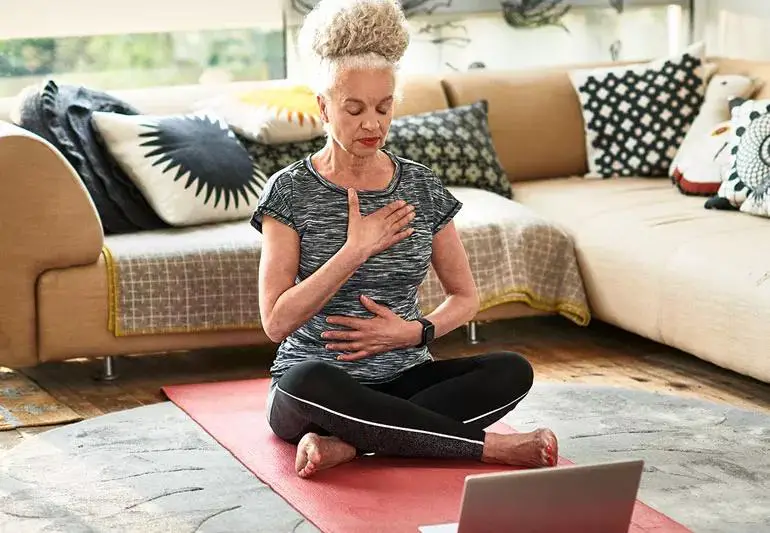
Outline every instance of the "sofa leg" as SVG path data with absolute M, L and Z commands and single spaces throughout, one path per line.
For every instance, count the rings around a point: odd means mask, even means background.
M 112 381 L 117 379 L 117 374 L 115 371 L 115 356 L 107 356 L 103 358 L 103 364 L 102 369 L 95 377 L 96 380 L 101 381 Z
M 470 321 L 466 327 L 466 334 L 467 332 L 466 340 L 467 344 L 475 345 L 480 343 L 478 336 L 477 329 L 478 323 L 475 321 Z

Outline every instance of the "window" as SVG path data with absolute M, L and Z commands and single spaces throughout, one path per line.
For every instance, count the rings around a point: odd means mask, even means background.
M 0 32 L 0 97 L 15 95 L 23 88 L 49 75 L 62 82 L 82 84 L 101 90 L 228 81 L 286 78 L 286 53 L 280 0 L 193 2 L 178 0 L 133 0 L 129 1 L 77 0 L 78 9 L 62 9 L 59 3 L 52 0 L 6 0 Z

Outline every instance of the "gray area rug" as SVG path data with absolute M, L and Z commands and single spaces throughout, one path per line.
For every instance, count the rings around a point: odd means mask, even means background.
M 241 532 L 309 532 L 318 530 L 254 476 L 193 421 L 169 402 L 95 418 L 42 433 L 23 442 L 0 458 L 0 532 Z M 646 467 L 639 496 L 641 500 L 698 532 L 747 532 L 770 531 L 770 416 L 695 400 L 616 388 L 538 383 L 523 403 L 505 420 L 523 431 L 547 425 L 559 435 L 561 455 L 581 464 L 637 457 L 646 460 Z

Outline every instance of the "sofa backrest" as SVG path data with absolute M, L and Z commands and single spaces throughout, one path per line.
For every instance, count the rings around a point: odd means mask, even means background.
M 440 75 L 410 75 L 404 79 L 403 101 L 396 107 L 396 116 L 403 116 L 469 104 L 485 98 L 489 105 L 491 135 L 503 167 L 512 181 L 516 181 L 579 175 L 587 173 L 586 150 L 583 120 L 578 98 L 569 80 L 569 69 L 609 65 L 602 63 L 589 65 L 573 65 L 517 71 L 489 71 L 481 70 Z M 111 93 L 138 107 L 144 114 L 186 112 L 197 102 L 224 92 L 291 83 L 286 80 L 191 85 L 115 91 Z M 765 82 L 754 98 L 770 98 L 770 62 L 717 58 L 708 58 L 718 65 L 718 73 L 751 75 Z M 9 110 L 15 98 L 0 99 L 0 120 L 9 120 Z
M 227 92 L 234 92 L 263 87 L 287 85 L 294 82 L 287 80 L 272 80 L 268 81 L 257 81 L 235 82 L 223 84 L 202 84 L 109 91 L 110 93 L 132 105 L 145 114 L 177 113 L 190 111 L 196 103 Z M 449 106 L 439 76 L 423 75 L 425 76 L 410 76 L 403 81 L 403 101 L 397 106 L 396 115 L 406 115 L 443 109 Z M 16 101 L 16 97 L 0 98 L 0 120 L 10 121 L 10 112 Z
M 566 68 L 519 71 L 479 71 L 449 75 L 444 78 L 444 85 L 450 106 L 466 105 L 483 99 L 488 102 L 491 135 L 500 160 L 511 181 L 567 176 L 586 172 L 586 159 L 585 136 L 579 102 L 570 83 Z

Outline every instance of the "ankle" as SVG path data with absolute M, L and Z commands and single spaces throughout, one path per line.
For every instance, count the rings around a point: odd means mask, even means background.
M 503 458 L 501 454 L 503 448 L 502 443 L 504 435 L 488 432 L 486 432 L 482 453 L 482 461 L 489 463 L 498 463 L 503 462 Z

